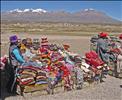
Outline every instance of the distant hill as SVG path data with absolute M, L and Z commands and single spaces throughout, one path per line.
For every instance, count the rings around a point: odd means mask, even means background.
M 43 9 L 26 9 L 22 10 L 18 9 L 15 9 L 10 11 L 4 12 L 2 12 L 1 15 L 1 20 L 4 21 L 18 21 L 27 22 L 25 21 L 30 22 L 68 22 L 85 23 L 91 23 L 95 24 L 93 23 L 100 24 L 122 24 L 122 21 L 120 21 L 109 16 L 105 13 L 103 12 L 97 11 L 93 9 L 85 9 L 78 12 L 70 13 L 71 12 L 61 11 L 51 11 L 49 12 Z

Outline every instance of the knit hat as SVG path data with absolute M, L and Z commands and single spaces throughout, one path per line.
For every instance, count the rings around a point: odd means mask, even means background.
M 41 43 L 48 43 L 48 42 L 47 38 L 41 38 Z
M 41 38 L 41 46 L 48 46 L 48 42 L 47 38 Z

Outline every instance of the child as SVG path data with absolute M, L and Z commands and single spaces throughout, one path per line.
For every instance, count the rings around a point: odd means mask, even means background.
M 75 67 L 74 66 L 74 70 L 76 77 L 76 88 L 78 89 L 82 89 L 83 83 L 83 70 L 81 68 L 81 63 L 77 63 Z

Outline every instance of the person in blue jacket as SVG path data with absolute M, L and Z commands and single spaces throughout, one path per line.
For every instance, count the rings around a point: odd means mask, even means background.
M 7 84 L 7 90 L 9 93 L 13 93 L 16 94 L 17 85 L 16 81 L 13 87 L 13 89 L 11 89 L 14 82 L 16 72 L 15 74 L 16 70 L 16 68 L 20 65 L 25 62 L 25 61 L 22 56 L 20 50 L 18 46 L 18 37 L 15 35 L 14 35 L 10 37 L 10 41 L 9 54 L 9 58 L 11 67 L 10 68 L 10 73 L 9 71 L 10 75 L 9 80 Z

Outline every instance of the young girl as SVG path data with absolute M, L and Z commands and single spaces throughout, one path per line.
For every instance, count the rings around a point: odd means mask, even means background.
M 81 63 L 77 63 L 75 67 L 74 66 L 74 70 L 76 77 L 76 88 L 78 89 L 82 89 L 83 83 L 83 70 L 81 68 Z

